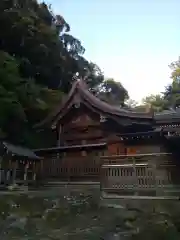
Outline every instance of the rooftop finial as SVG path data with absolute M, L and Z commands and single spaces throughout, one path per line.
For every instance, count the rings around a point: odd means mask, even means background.
M 72 78 L 74 80 L 79 82 L 80 81 L 79 74 L 77 71 Z

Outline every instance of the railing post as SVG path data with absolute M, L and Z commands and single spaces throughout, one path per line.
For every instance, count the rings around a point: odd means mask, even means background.
M 133 183 L 134 187 L 134 191 L 135 189 L 134 195 L 138 195 L 138 191 L 137 193 L 139 185 L 138 182 L 137 172 L 136 165 L 136 161 L 135 157 L 132 157 L 133 161 L 133 175 L 134 185 Z

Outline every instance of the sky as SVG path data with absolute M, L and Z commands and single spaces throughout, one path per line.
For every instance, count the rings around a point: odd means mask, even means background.
M 71 34 L 81 41 L 86 50 L 85 57 L 89 60 L 96 63 L 103 71 L 105 76 L 109 77 L 121 82 L 128 91 L 131 98 L 139 102 L 144 97 L 150 94 L 156 94 L 163 91 L 165 86 L 171 82 L 169 64 L 173 61 L 177 60 L 180 54 L 180 0 L 48 0 L 47 3 L 51 3 L 54 11 L 64 17 L 71 27 Z

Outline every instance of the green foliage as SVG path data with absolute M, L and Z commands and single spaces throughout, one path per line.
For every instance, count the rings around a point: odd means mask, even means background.
M 29 125 L 29 120 L 28 116 L 32 113 L 32 109 L 37 109 L 38 111 L 41 107 L 42 103 L 40 105 L 38 101 L 40 97 L 41 89 L 38 85 L 34 83 L 33 79 L 23 79 L 20 75 L 19 68 L 19 64 L 17 60 L 6 52 L 0 51 L 0 77 L 1 81 L 0 84 L 0 125 L 1 129 L 5 132 L 4 137 L 6 136 L 8 139 L 16 141 L 21 139 L 23 133 L 28 123 Z M 44 100 L 42 98 L 41 102 Z
M 157 95 L 152 95 L 148 96 L 142 100 L 144 106 L 148 106 L 149 105 L 153 111 L 158 112 L 163 111 L 161 110 L 165 109 L 168 104 L 168 103 L 164 98 L 164 97 L 159 94 Z
M 172 71 L 171 78 L 174 79 L 172 80 L 177 82 L 180 81 L 180 56 L 178 60 L 171 63 L 170 66 L 170 67 Z
M 172 83 L 165 88 L 165 92 L 163 93 L 164 95 L 164 99 L 168 101 L 169 105 L 170 106 L 175 108 L 180 106 L 180 59 L 179 57 L 178 61 L 171 63 L 170 67 L 172 71 L 171 75 Z
M 129 98 L 128 92 L 127 91 L 122 85 L 120 82 L 116 82 L 115 80 L 110 78 L 111 79 L 107 79 L 100 85 L 99 92 L 98 96 L 103 100 L 110 103 L 114 105 L 124 106 L 125 101 Z
M 131 99 L 127 99 L 125 103 L 125 107 L 126 105 L 128 109 L 129 108 L 132 109 L 132 108 L 136 108 L 138 104 L 135 100 Z
M 123 103 L 127 96 L 127 91 L 119 84 L 112 81 L 104 82 L 104 75 L 97 65 L 87 60 L 83 57 L 85 50 L 80 41 L 70 34 L 70 26 L 61 15 L 54 15 L 50 7 L 35 0 L 0 0 L 0 25 L 1 29 L 0 34 L 0 124 L 1 136 L 5 137 L 10 141 L 21 143 L 34 147 L 37 147 L 44 143 L 44 139 L 48 139 L 48 146 L 55 145 L 56 136 L 54 132 L 54 140 L 50 141 L 50 133 L 45 130 L 41 133 L 35 132 L 32 126 L 43 119 L 56 105 L 60 104 L 63 94 L 70 90 L 75 75 L 78 73 L 79 77 L 84 79 L 88 84 L 90 89 L 98 95 L 100 91 L 100 86 L 103 86 L 103 92 L 105 100 L 114 103 Z
M 171 74 L 172 83 L 165 87 L 165 91 L 160 95 L 161 94 L 147 96 L 147 97 L 142 100 L 144 106 L 150 105 L 152 109 L 156 112 L 160 112 L 166 109 L 171 108 L 175 108 L 180 106 L 180 58 L 176 61 L 170 64 L 170 67 L 172 71 Z
M 7 122 L 11 119 L 12 120 L 16 118 L 16 119 L 24 121 L 26 120 L 26 116 L 22 105 L 19 101 L 19 98 L 18 91 L 15 92 L 14 89 L 18 89 L 21 84 L 22 79 L 20 77 L 18 69 L 18 64 L 16 60 L 7 53 L 1 51 L 0 54 L 0 80 L 1 78 L 0 87 L 0 121 L 1 127 L 5 126 Z

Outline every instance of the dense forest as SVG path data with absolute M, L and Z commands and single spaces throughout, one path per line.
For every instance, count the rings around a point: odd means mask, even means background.
M 180 59 L 170 65 L 172 72 L 172 84 L 166 87 L 162 94 L 149 96 L 143 100 L 142 106 L 136 106 L 135 102 L 129 98 L 128 92 L 119 81 L 117 82 L 112 79 L 106 79 L 100 68 L 94 63 L 89 61 L 83 57 L 85 49 L 80 40 L 71 35 L 70 26 L 61 15 L 54 15 L 50 7 L 45 3 L 39 3 L 35 0 L 0 0 L 0 25 L 1 29 L 0 34 L 0 129 L 1 139 L 5 139 L 12 142 L 33 147 L 45 146 L 49 144 L 46 141 L 47 134 L 50 142 L 51 134 L 47 129 L 42 132 L 32 127 L 38 122 L 42 120 L 56 105 L 60 103 L 63 96 L 67 94 L 73 82 L 77 75 L 85 79 L 89 86 L 89 90 L 104 101 L 124 107 L 140 109 L 150 103 L 154 111 L 159 111 L 171 107 L 177 107 L 180 103 L 179 91 L 180 89 Z

